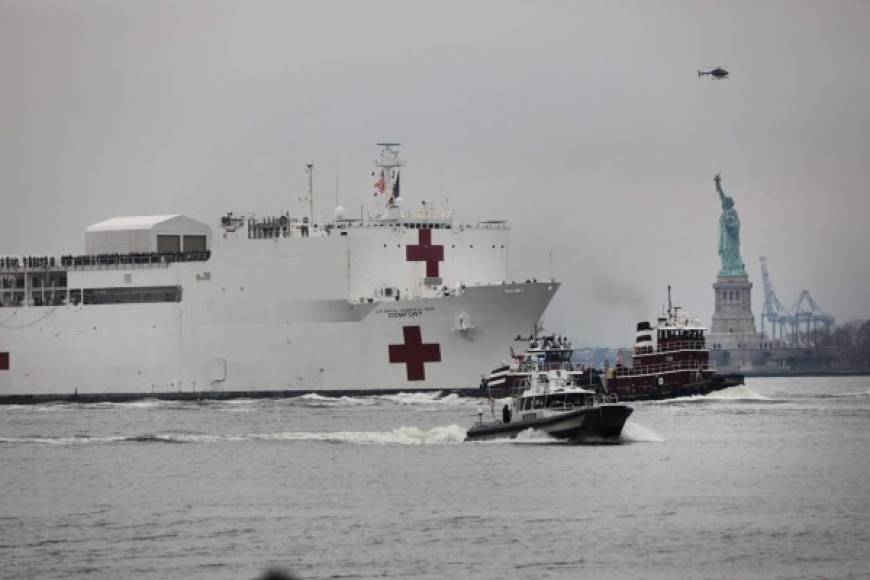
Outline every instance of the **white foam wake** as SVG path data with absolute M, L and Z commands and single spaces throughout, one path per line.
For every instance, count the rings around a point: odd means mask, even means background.
M 394 395 L 384 395 L 375 397 L 380 400 L 400 405 L 439 405 L 450 406 L 463 405 L 478 402 L 474 399 L 461 397 L 454 393 L 443 396 L 439 390 L 434 392 L 399 393 Z
M 518 433 L 513 442 L 532 444 L 539 443 L 552 443 L 559 442 L 560 440 L 543 431 L 530 428 Z
M 325 407 L 340 406 L 367 406 L 374 405 L 375 401 L 369 398 L 353 397 L 346 396 L 336 397 L 324 396 L 313 393 L 309 393 L 299 397 L 295 400 L 303 401 L 310 406 L 321 406 Z
M 701 403 L 707 401 L 770 401 L 771 399 L 762 395 L 743 385 L 739 385 L 702 395 L 694 395 L 670 398 L 663 401 L 665 403 L 694 402 Z
M 745 385 L 738 385 L 736 386 L 727 388 L 719 391 L 715 391 L 704 396 L 705 398 L 713 400 L 770 400 L 770 399 L 756 392 Z
M 628 421 L 624 426 L 620 436 L 620 440 L 626 442 L 664 442 L 664 438 L 652 430 L 634 421 Z
M 79 445 L 97 443 L 209 443 L 259 441 L 321 441 L 339 443 L 367 444 L 426 445 L 454 444 L 465 441 L 466 430 L 458 425 L 447 425 L 424 429 L 413 427 L 402 427 L 389 431 L 300 432 L 256 433 L 240 435 L 225 435 L 174 433 L 145 434 L 128 436 L 83 436 L 61 437 L 26 437 L 16 438 L 0 437 L 0 444 L 36 444 L 59 445 Z
M 334 432 L 291 432 L 249 435 L 250 439 L 271 440 L 310 441 L 322 441 L 342 443 L 369 444 L 429 445 L 460 443 L 465 440 L 466 430 L 457 425 L 436 426 L 430 429 L 422 429 L 415 427 L 402 427 L 389 431 L 356 431 Z

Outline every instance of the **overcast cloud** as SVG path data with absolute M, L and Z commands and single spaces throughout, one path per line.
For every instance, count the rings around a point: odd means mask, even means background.
M 758 256 L 767 255 L 778 295 L 788 306 L 805 287 L 837 321 L 870 316 L 870 201 L 867 193 L 870 77 L 870 2 L 204 2 L 116 1 L 44 2 L 0 0 L 0 254 L 81 252 L 84 226 L 114 215 L 183 213 L 212 224 L 227 210 L 267 213 L 302 209 L 295 199 L 306 188 L 305 162 L 316 162 L 317 213 L 331 216 L 338 173 L 341 203 L 354 212 L 371 197 L 370 167 L 378 140 L 400 140 L 407 166 L 401 180 L 407 204 L 448 197 L 463 222 L 506 217 L 513 225 L 511 269 L 516 280 L 548 275 L 547 252 L 553 251 L 553 274 L 565 283 L 546 317 L 549 328 L 574 336 L 576 344 L 630 344 L 636 319 L 655 316 L 671 282 L 678 302 L 709 322 L 716 271 L 718 206 L 711 177 L 720 170 L 742 220 L 743 256 L 755 284 L 754 311 L 759 315 L 762 301 Z M 719 82 L 696 77 L 697 67 L 727 65 L 734 78 Z

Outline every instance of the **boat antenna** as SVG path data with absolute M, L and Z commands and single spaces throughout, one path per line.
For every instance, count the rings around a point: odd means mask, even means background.
M 668 303 L 668 307 L 667 311 L 669 319 L 672 315 L 672 311 L 671 290 L 671 286 L 669 283 L 667 287 Z
M 309 213 L 309 224 L 313 224 L 314 219 L 313 212 L 314 208 L 313 191 L 313 172 L 314 166 L 313 162 L 306 164 L 306 171 L 308 175 L 308 191 Z

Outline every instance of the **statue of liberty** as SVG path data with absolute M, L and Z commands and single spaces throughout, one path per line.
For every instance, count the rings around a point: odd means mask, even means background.
M 719 242 L 719 253 L 722 265 L 719 276 L 746 276 L 745 267 L 740 254 L 740 221 L 732 198 L 725 195 L 721 187 L 721 174 L 717 174 L 714 178 L 715 186 L 722 205 L 722 212 L 719 222 L 720 237 Z

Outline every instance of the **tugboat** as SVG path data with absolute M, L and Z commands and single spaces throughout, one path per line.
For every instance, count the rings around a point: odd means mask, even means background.
M 605 395 L 577 385 L 575 375 L 560 369 L 550 369 L 531 373 L 527 379 L 523 379 L 517 384 L 518 388 L 527 387 L 504 408 L 501 421 L 483 422 L 483 412 L 479 411 L 478 423 L 467 431 L 466 440 L 471 441 L 505 438 L 513 438 L 529 428 L 544 432 L 555 438 L 579 442 L 599 441 L 614 442 L 619 438 L 624 424 L 633 410 L 626 405 L 618 403 L 615 395 Z
M 571 362 L 573 351 L 571 341 L 566 337 L 553 334 L 545 335 L 537 333 L 527 337 L 518 335 L 514 340 L 526 342 L 528 346 L 521 354 L 515 354 L 511 348 L 512 363 L 502 365 L 481 378 L 480 387 L 481 396 L 498 397 L 510 396 L 519 392 L 530 383 L 531 377 L 537 373 L 557 370 L 568 376 L 573 383 L 594 391 L 602 391 L 602 382 L 597 370 L 576 365 Z
M 709 366 L 709 355 L 704 336 L 706 329 L 699 321 L 682 313 L 680 307 L 672 305 L 670 289 L 668 285 L 668 304 L 666 316 L 659 317 L 654 327 L 647 321 L 637 323 L 637 331 L 631 366 L 619 364 L 606 370 L 603 388 L 606 392 L 618 395 L 620 399 L 625 401 L 663 399 L 681 396 L 702 395 L 732 386 L 743 384 L 743 376 L 738 374 L 718 374 Z

